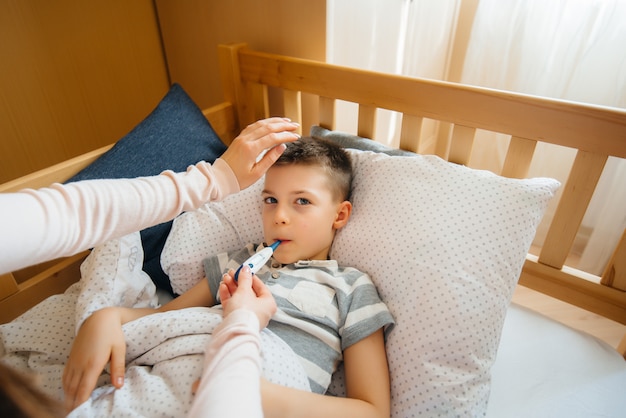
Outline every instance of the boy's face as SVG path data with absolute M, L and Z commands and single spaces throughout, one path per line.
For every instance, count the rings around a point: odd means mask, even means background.
M 286 166 L 274 166 L 269 169 L 265 178 L 265 186 L 262 194 L 263 202 L 263 222 L 265 242 L 268 246 L 277 240 L 282 241 L 274 253 L 274 258 L 283 265 L 301 260 L 326 260 L 336 231 L 345 225 L 351 213 L 351 203 L 346 201 L 340 202 L 331 193 L 326 175 L 320 167 L 303 165 L 288 165 Z

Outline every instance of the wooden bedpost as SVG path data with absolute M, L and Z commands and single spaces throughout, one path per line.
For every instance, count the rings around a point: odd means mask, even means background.
M 242 129 L 255 121 L 269 116 L 269 111 L 267 86 L 262 84 L 255 84 L 244 81 L 241 73 L 240 52 L 248 47 L 246 43 L 237 43 L 236 44 L 222 45 L 218 45 L 218 53 L 221 77 L 225 100 L 236 105 L 236 117 L 239 123 L 239 128 Z
M 1 300 L 19 291 L 16 280 L 12 273 L 8 273 L 6 274 L 0 275 L 0 300 Z
M 247 45 L 243 43 L 229 45 L 218 45 L 218 54 L 223 91 L 225 100 L 236 105 L 235 114 L 240 126 L 242 125 L 242 114 L 245 113 L 245 109 L 242 109 L 243 100 L 243 85 L 240 76 L 238 58 L 238 51 Z

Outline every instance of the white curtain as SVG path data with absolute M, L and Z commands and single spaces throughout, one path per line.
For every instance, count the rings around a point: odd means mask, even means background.
M 603 105 L 626 108 L 626 0 L 479 0 L 475 15 L 460 82 L 469 84 Z M 446 80 L 453 38 L 464 0 L 327 0 L 328 15 L 327 58 L 329 62 L 375 70 Z M 577 268 L 600 275 L 626 225 L 626 188 L 622 185 L 626 175 L 626 161 L 610 158 L 573 248 L 572 255 Z M 548 175 L 565 182 L 567 172 L 576 153 L 558 146 L 543 145 L 538 147 L 529 175 Z M 472 166 L 499 171 L 509 138 L 498 134 L 499 147 L 486 152 L 480 144 L 494 133 L 481 132 L 476 145 L 477 152 L 472 156 Z M 392 145 L 397 143 L 398 121 L 393 113 L 385 112 L 377 121 L 376 139 Z M 338 129 L 353 130 L 356 125 L 356 109 L 338 105 Z M 546 232 L 545 221 L 539 229 L 535 244 L 540 247 Z M 553 214 L 553 206 L 547 215 L 548 220 Z

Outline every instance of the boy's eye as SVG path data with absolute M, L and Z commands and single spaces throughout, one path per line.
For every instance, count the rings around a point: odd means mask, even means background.
M 277 203 L 277 200 L 273 197 L 265 197 L 263 200 L 264 203 L 267 204 L 273 204 Z
M 296 201 L 297 204 L 300 205 L 306 205 L 310 204 L 310 200 L 309 200 L 305 198 L 298 198 Z

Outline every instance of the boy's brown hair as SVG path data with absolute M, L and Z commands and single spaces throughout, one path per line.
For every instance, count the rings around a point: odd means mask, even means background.
M 286 144 L 286 149 L 274 165 L 279 166 L 284 166 L 293 164 L 319 166 L 324 170 L 329 181 L 330 187 L 334 197 L 341 201 L 349 200 L 350 198 L 353 173 L 350 155 L 340 146 L 332 142 L 321 139 L 315 139 L 311 137 L 302 137 L 296 141 Z

